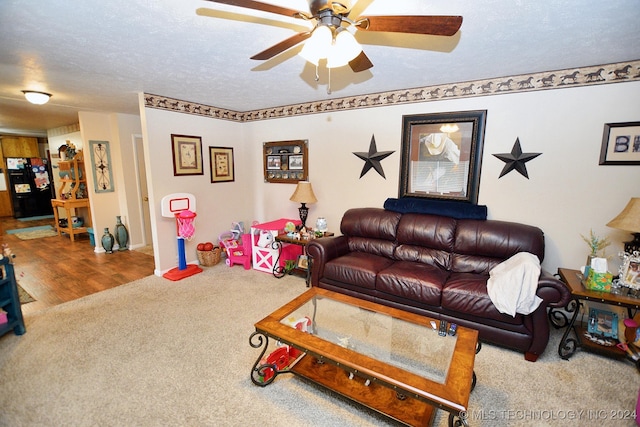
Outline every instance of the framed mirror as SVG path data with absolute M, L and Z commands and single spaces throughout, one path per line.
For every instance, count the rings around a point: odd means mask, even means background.
M 403 116 L 402 148 L 400 174 L 399 197 L 422 197 L 466 201 L 477 205 L 486 115 L 486 110 L 470 111 Z

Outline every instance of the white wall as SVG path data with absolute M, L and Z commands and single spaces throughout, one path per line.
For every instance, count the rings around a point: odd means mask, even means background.
M 387 197 L 398 197 L 399 173 L 403 115 L 470 110 L 488 110 L 478 203 L 488 206 L 489 218 L 514 221 L 536 225 L 545 232 L 547 249 L 544 267 L 554 273 L 559 266 L 577 268 L 586 260 L 588 249 L 579 234 L 588 235 L 591 228 L 598 235 L 611 237 L 613 243 L 607 254 L 613 254 L 622 249 L 621 241 L 630 240 L 630 233 L 608 228 L 605 224 L 621 211 L 631 196 L 639 196 L 640 166 L 598 166 L 604 123 L 637 121 L 640 116 L 640 82 L 451 100 L 338 112 L 247 123 L 245 143 L 252 149 L 257 220 L 267 220 L 282 217 L 297 217 L 297 205 L 288 200 L 296 186 L 262 182 L 261 146 L 263 141 L 298 139 L 309 139 L 310 179 L 319 202 L 310 207 L 309 223 L 313 224 L 318 216 L 326 216 L 331 230 L 337 231 L 342 213 L 351 207 L 382 206 Z M 498 179 L 504 163 L 491 154 L 510 152 L 518 137 L 524 151 L 543 154 L 526 164 L 529 180 L 514 171 Z M 382 161 L 386 180 L 372 170 L 359 179 L 364 162 L 351 153 L 367 151 L 373 133 L 376 139 L 378 151 L 396 150 L 394 154 Z M 612 268 L 617 269 L 618 259 L 611 259 Z
M 134 162 L 131 145 L 131 135 L 141 133 L 141 126 L 139 117 L 134 115 L 97 113 L 93 112 L 79 112 L 79 119 L 81 134 L 85 150 L 85 164 L 94 233 L 95 233 L 95 252 L 104 252 L 101 243 L 101 237 L 106 227 L 112 234 L 116 223 L 116 216 L 122 216 L 123 222 L 131 232 L 130 245 L 134 246 L 138 243 L 141 235 L 130 222 L 131 218 L 135 220 L 139 217 L 136 203 L 131 202 L 128 194 L 135 191 L 135 185 L 131 181 L 131 172 L 134 168 Z M 98 193 L 94 191 L 94 178 L 92 168 L 89 141 L 108 141 L 110 151 L 112 172 L 115 191 L 111 192 Z
M 216 243 L 220 234 L 231 229 L 232 222 L 249 221 L 248 228 L 255 208 L 253 197 L 255 186 L 252 177 L 261 170 L 256 171 L 252 164 L 253 157 L 252 148 L 243 141 L 244 124 L 226 121 L 214 120 L 192 115 L 174 113 L 161 110 L 142 108 L 143 135 L 149 188 L 156 271 L 157 276 L 177 266 L 177 240 L 175 219 L 162 218 L 160 205 L 162 198 L 170 194 L 184 192 L 194 194 L 196 202 L 195 234 L 191 240 L 186 242 L 186 258 L 188 263 L 196 263 L 196 243 L 209 241 Z M 173 169 L 171 134 L 198 136 L 202 138 L 203 175 L 189 176 L 174 176 Z M 234 147 L 235 169 L 235 181 L 227 183 L 211 183 L 209 151 L 210 146 Z
M 640 116 L 640 82 L 448 100 L 239 123 L 141 107 L 150 188 L 156 258 L 156 275 L 177 265 L 175 222 L 160 217 L 160 198 L 172 192 L 191 192 L 197 197 L 196 237 L 186 245 L 188 262 L 195 262 L 195 244 L 200 241 L 214 240 L 235 221 L 267 221 L 284 217 L 297 218 L 298 204 L 288 201 L 296 185 L 263 182 L 262 142 L 296 139 L 309 139 L 310 170 L 308 174 L 319 203 L 310 206 L 309 225 L 319 216 L 326 216 L 331 231 L 339 231 L 340 216 L 350 207 L 381 206 L 388 197 L 398 197 L 399 172 L 403 115 L 470 110 L 488 110 L 478 203 L 488 206 L 489 218 L 521 222 L 538 226 L 545 232 L 547 249 L 544 267 L 553 273 L 560 267 L 578 268 L 585 260 L 589 249 L 579 236 L 592 230 L 598 235 L 611 237 L 613 243 L 608 253 L 613 254 L 622 248 L 621 242 L 630 239 L 629 233 L 608 228 L 605 224 L 622 210 L 631 196 L 639 196 L 640 166 L 598 166 L 604 123 L 637 121 Z M 204 176 L 173 177 L 171 133 L 202 136 Z M 234 147 L 236 180 L 232 183 L 210 184 L 208 146 Z M 504 163 L 491 154 L 511 152 L 517 137 L 524 151 L 543 154 L 526 164 L 530 180 L 514 171 L 498 179 Z M 372 170 L 359 179 L 364 162 L 351 153 L 367 151 L 373 134 L 379 151 L 394 150 L 394 154 L 382 161 L 386 180 Z M 610 264 L 613 271 L 619 262 L 615 257 Z

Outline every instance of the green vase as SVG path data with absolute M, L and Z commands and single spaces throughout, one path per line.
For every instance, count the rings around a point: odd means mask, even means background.
M 113 253 L 114 240 L 115 240 L 113 235 L 109 232 L 109 228 L 104 228 L 104 233 L 101 240 L 102 245 L 106 252 L 107 253 Z
M 128 231 L 126 227 L 121 220 L 121 216 L 116 216 L 117 221 L 114 230 L 115 238 L 119 246 L 119 251 L 124 251 L 128 249 L 127 244 L 128 244 L 129 236 Z

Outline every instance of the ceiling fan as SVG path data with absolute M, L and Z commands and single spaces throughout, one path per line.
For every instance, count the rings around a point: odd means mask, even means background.
M 405 33 L 446 36 L 453 36 L 461 26 L 463 18 L 459 16 L 413 16 L 409 15 L 387 16 L 360 16 L 354 19 L 348 18 L 352 8 L 349 0 L 332 1 L 328 0 L 309 0 L 309 13 L 251 0 L 206 0 L 208 1 L 287 16 L 315 22 L 312 30 L 298 33 L 251 57 L 255 60 L 267 60 L 305 41 L 300 55 L 317 67 L 319 60 L 326 59 L 328 69 L 348 65 L 355 72 L 362 72 L 374 66 L 355 39 L 349 28 L 368 31 Z

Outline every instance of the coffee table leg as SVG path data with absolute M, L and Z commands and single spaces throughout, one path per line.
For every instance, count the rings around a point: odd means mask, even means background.
M 468 427 L 467 417 L 466 412 L 462 412 L 459 414 L 450 413 L 449 418 L 449 426 L 452 427 L 458 427 L 463 426 Z
M 263 358 L 269 345 L 269 338 L 263 334 L 257 331 L 252 333 L 249 339 L 250 347 L 257 348 L 263 347 L 261 352 L 252 368 L 250 376 L 253 383 L 258 386 L 264 387 L 274 381 L 277 375 L 284 373 L 293 373 L 291 370 L 287 369 L 292 361 L 288 347 L 280 347 L 274 351 L 265 359 Z

